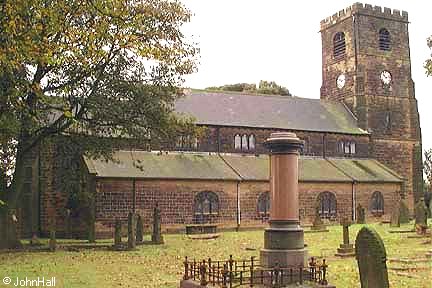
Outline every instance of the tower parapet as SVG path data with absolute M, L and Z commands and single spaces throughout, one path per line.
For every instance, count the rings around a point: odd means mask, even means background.
M 381 18 L 389 19 L 402 22 L 408 22 L 408 13 L 405 11 L 401 11 L 396 9 L 392 9 L 385 7 L 377 6 L 373 6 L 370 4 L 365 4 L 357 2 L 352 5 L 324 19 L 320 23 L 320 31 L 324 30 L 331 26 L 348 18 L 356 14 L 366 15 Z

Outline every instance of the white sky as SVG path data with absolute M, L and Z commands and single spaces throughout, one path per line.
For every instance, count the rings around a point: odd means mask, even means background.
M 287 87 L 293 95 L 309 98 L 319 98 L 322 79 L 321 68 L 321 42 L 319 26 L 321 20 L 353 4 L 356 0 L 313 1 L 309 0 L 297 1 L 271 0 L 180 0 L 194 15 L 191 22 L 187 24 L 184 31 L 189 38 L 198 43 L 200 50 L 200 64 L 197 73 L 187 76 L 185 85 L 194 88 L 202 88 L 243 82 L 250 83 L 257 83 L 261 80 L 270 80 Z M 412 77 L 415 83 L 416 96 L 419 106 L 424 149 L 432 149 L 432 113 L 430 109 L 432 105 L 431 95 L 432 77 L 425 76 L 424 61 L 432 54 L 426 44 L 426 38 L 432 34 L 432 28 L 430 24 L 430 13 L 432 9 L 432 1 L 404 0 L 377 0 L 365 2 L 374 5 L 407 11 L 410 23 L 409 30 L 411 53 Z

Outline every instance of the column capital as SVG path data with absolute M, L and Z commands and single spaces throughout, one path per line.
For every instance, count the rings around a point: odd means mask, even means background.
M 264 145 L 270 152 L 270 154 L 285 154 L 298 153 L 302 149 L 304 145 L 304 141 L 298 138 L 295 133 L 285 132 L 278 132 L 276 133 L 271 133 L 270 137 L 265 140 Z

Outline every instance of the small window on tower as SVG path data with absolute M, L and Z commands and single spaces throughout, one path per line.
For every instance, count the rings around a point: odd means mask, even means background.
M 343 32 L 339 32 L 337 33 L 336 33 L 333 39 L 333 55 L 335 58 L 344 56 L 345 55 L 346 47 L 345 40 L 345 36 Z
M 382 50 L 387 51 L 391 50 L 391 43 L 390 34 L 387 29 L 383 28 L 379 30 L 379 49 Z

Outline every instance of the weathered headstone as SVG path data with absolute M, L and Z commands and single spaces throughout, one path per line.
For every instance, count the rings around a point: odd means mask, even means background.
M 32 238 L 30 240 L 30 245 L 33 246 L 41 246 L 42 244 L 37 236 L 37 235 L 34 231 L 32 234 Z
M 429 202 L 429 212 L 428 216 L 431 217 L 432 217 L 432 196 Z
M 136 247 L 136 218 L 134 213 L 130 212 L 129 211 L 128 218 L 128 249 L 135 249 Z
M 157 202 L 154 209 L 153 218 L 153 224 L 152 239 L 152 243 L 155 244 L 163 244 L 164 242 L 163 237 L 161 233 L 161 215 L 160 210 L 158 206 L 158 204 Z
M 400 227 L 400 209 L 393 209 L 392 213 L 391 214 L 390 223 L 390 227 Z
M 343 218 L 341 222 L 341 224 L 343 228 L 343 242 L 337 250 L 336 256 L 345 257 L 350 257 L 355 255 L 353 244 L 349 244 L 349 227 L 352 223 L 347 218 Z
M 315 212 L 314 219 L 312 224 L 311 230 L 326 230 L 326 227 L 324 223 L 321 218 L 319 213 L 320 205 L 319 201 L 318 201 L 315 207 Z
M 424 200 L 423 196 L 417 203 L 415 207 L 415 223 L 418 224 L 427 226 L 427 208 L 424 201 Z
M 71 239 L 72 237 L 72 224 L 71 213 L 71 209 L 66 209 L 65 212 L 65 226 L 66 238 Z
M 121 221 L 120 219 L 116 219 L 115 222 L 115 227 L 114 244 L 114 249 L 118 250 L 122 248 L 122 239 L 121 230 L 122 228 Z
M 359 224 L 364 224 L 365 222 L 365 208 L 362 207 L 361 204 L 358 204 L 356 211 L 357 215 L 356 216 L 358 225 Z
M 94 223 L 91 223 L 88 228 L 88 242 L 91 243 L 96 243 L 96 234 L 95 227 Z
M 402 199 L 399 203 L 400 217 L 400 222 L 401 224 L 405 224 L 409 223 L 410 219 L 410 213 L 408 208 L 406 204 Z
M 137 244 L 139 244 L 143 242 L 143 229 L 144 231 L 143 223 L 141 215 L 138 214 L 137 217 L 136 235 L 136 240 Z
M 357 260 L 359 270 L 361 286 L 363 288 L 388 288 L 389 286 L 388 276 L 386 262 L 386 252 L 385 247 L 381 238 L 377 232 L 371 228 L 367 227 L 363 227 L 357 235 L 355 243 L 356 258 Z
M 56 233 L 54 229 L 51 229 L 50 232 L 49 249 L 51 252 L 55 252 L 57 247 L 56 240 Z
M 415 207 L 415 227 L 419 234 L 425 234 L 427 227 L 427 208 L 424 201 L 424 200 L 423 196 L 418 202 Z

